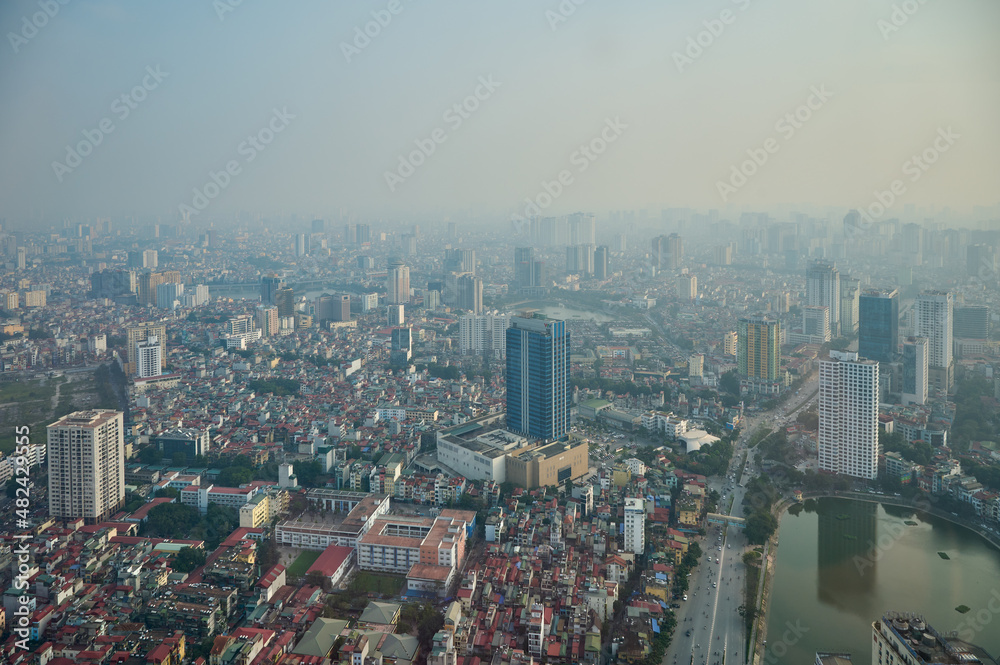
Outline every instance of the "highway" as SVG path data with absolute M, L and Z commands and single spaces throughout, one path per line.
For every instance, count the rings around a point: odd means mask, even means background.
M 691 572 L 687 601 L 679 600 L 680 609 L 676 610 L 677 626 L 672 643 L 665 655 L 662 665 L 741 665 L 746 662 L 746 636 L 745 623 L 737 610 L 744 602 L 743 593 L 745 569 L 741 556 L 750 548 L 741 528 L 733 526 L 707 525 L 707 536 L 699 543 L 703 551 L 702 562 Z M 737 517 L 743 517 L 743 501 L 746 483 L 760 471 L 756 451 L 746 449 L 750 436 L 762 425 L 773 428 L 790 418 L 817 397 L 811 381 L 788 400 L 788 405 L 746 419 L 727 476 L 708 478 L 708 490 L 715 489 L 723 496 L 717 512 Z M 742 477 L 735 483 L 729 478 L 738 472 L 743 451 L 749 455 Z

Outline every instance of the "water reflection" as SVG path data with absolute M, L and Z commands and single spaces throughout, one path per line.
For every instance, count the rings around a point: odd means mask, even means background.
M 878 507 L 877 503 L 847 502 L 821 499 L 817 505 L 818 525 L 818 565 L 817 592 L 819 601 L 845 611 L 868 617 L 872 610 L 869 592 L 875 588 L 877 583 L 877 568 L 880 552 L 876 542 Z

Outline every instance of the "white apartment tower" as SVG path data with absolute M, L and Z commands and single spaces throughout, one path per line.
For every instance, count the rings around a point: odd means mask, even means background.
M 626 498 L 624 510 L 624 549 L 635 554 L 643 554 L 645 546 L 644 533 L 645 516 L 644 500 L 637 498 Z
M 925 291 L 918 296 L 914 304 L 915 319 L 914 324 L 914 336 L 928 338 L 928 355 L 929 381 L 936 389 L 948 391 L 954 384 L 953 347 L 953 297 L 950 292 L 932 291 Z
M 503 357 L 506 349 L 506 331 L 510 324 L 510 317 L 493 314 L 474 315 L 470 314 L 461 316 L 459 320 L 459 339 L 461 353 L 491 353 L 495 356 Z
M 161 375 L 162 361 L 162 348 L 157 336 L 152 336 L 136 344 L 136 376 L 141 379 L 151 378 Z
M 818 455 L 820 470 L 867 479 L 876 479 L 878 471 L 879 362 L 859 359 L 857 353 L 831 351 L 829 359 L 820 362 Z
M 83 518 L 88 524 L 95 524 L 106 520 L 122 508 L 125 494 L 123 412 L 110 410 L 86 410 L 69 414 L 47 428 L 48 490 L 50 516 L 64 520 Z
M 387 276 L 387 300 L 389 304 L 407 304 L 410 300 L 410 281 L 409 268 L 397 259 L 390 261 Z

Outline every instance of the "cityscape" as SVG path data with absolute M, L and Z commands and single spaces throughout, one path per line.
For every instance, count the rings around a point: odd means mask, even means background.
M 179 7 L 27 0 L 0 8 L 8 43 L 0 192 L 0 665 L 1000 665 L 1000 126 L 999 7 L 984 0 L 860 2 L 804 9 L 788 0 L 766 7 L 748 0 L 621 6 L 577 0 L 472 7 L 394 0 L 340 8 L 309 0 L 296 8 L 219 0 Z

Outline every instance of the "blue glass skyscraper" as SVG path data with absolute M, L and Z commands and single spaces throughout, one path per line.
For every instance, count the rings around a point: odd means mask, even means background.
M 506 417 L 508 429 L 519 434 L 548 440 L 563 438 L 569 430 L 570 336 L 565 329 L 565 322 L 541 318 L 513 318 L 506 332 Z
M 860 357 L 881 362 L 894 362 L 898 356 L 898 345 L 899 299 L 897 290 L 887 291 L 868 290 L 862 293 L 859 300 L 859 340 L 858 353 Z

